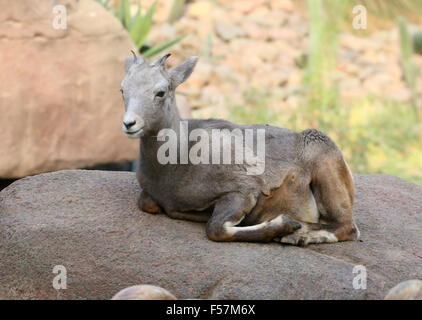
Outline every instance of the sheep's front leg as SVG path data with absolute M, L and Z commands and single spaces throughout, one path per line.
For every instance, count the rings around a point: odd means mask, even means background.
M 292 233 L 300 228 L 301 224 L 287 216 L 281 215 L 272 220 L 252 226 L 245 226 L 241 227 L 237 226 L 243 219 L 248 212 L 253 208 L 254 204 L 250 199 L 244 199 L 240 194 L 231 194 L 217 201 L 214 211 L 206 227 L 207 236 L 214 241 L 229 241 L 268 242 L 277 237 L 281 237 Z
M 182 220 L 197 222 L 205 222 L 209 221 L 210 213 L 206 212 L 177 212 L 174 211 L 166 213 L 170 218 Z
M 142 190 L 140 195 L 138 199 L 138 203 L 139 209 L 145 212 L 153 214 L 161 213 L 162 211 L 161 209 L 151 197 L 143 190 Z

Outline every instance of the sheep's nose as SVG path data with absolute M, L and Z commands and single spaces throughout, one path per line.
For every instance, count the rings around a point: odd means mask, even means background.
M 130 129 L 130 127 L 131 127 L 137 122 L 135 121 L 127 122 L 123 121 L 123 123 L 126 128 L 126 129 Z

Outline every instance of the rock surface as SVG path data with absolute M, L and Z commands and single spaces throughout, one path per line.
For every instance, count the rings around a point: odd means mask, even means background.
M 355 206 L 355 218 L 362 234 L 362 241 L 310 246 L 306 248 L 285 246 L 275 243 L 266 244 L 244 243 L 216 243 L 207 239 L 202 224 L 173 220 L 163 215 L 152 215 L 138 211 L 135 200 L 140 191 L 133 173 L 76 170 L 50 173 L 18 180 L 0 192 L 0 296 L 17 299 L 109 299 L 119 290 L 135 284 L 145 283 L 164 287 L 179 298 L 248 299 L 382 299 L 391 288 L 401 281 L 420 278 L 422 271 L 422 187 L 388 175 L 356 175 L 357 194 Z M 67 289 L 56 291 L 51 284 L 55 276 L 52 270 L 58 264 L 67 268 Z M 367 269 L 366 290 L 353 289 L 353 279 L 361 273 L 353 273 L 355 265 L 364 265 Z
M 120 128 L 124 110 L 119 89 L 124 72 L 124 60 L 134 46 L 120 22 L 94 0 L 71 0 L 59 1 L 67 7 L 67 29 L 53 29 L 53 20 L 59 15 L 52 12 L 58 1 L 52 0 L 37 1 L 36 6 L 32 0 L 9 1 L 0 0 L 0 72 L 1 91 L 0 96 L 0 139 L 3 151 L 0 160 L 0 178 L 14 178 L 54 170 L 85 167 L 100 163 L 120 162 L 136 159 L 138 146 L 136 142 L 125 137 L 121 132 Z

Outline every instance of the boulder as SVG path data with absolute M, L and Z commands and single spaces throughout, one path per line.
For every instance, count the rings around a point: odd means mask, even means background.
M 1 85 L 0 102 L 0 138 L 3 152 L 0 158 L 0 178 L 17 178 L 42 172 L 64 169 L 86 167 L 101 163 L 120 162 L 134 160 L 137 156 L 138 144 L 134 141 L 126 138 L 121 132 L 120 128 L 124 110 L 119 87 L 124 74 L 124 60 L 134 46 L 128 34 L 117 19 L 97 2 L 92 0 L 67 0 L 59 1 L 66 7 L 67 19 L 66 29 L 55 29 L 52 22 L 65 22 L 54 8 L 59 2 L 52 0 L 35 1 L 30 0 L 10 1 L 0 0 L 0 81 Z
M 400 283 L 389 291 L 384 300 L 422 300 L 422 281 L 415 279 L 406 281 Z
M 135 285 L 124 289 L 120 291 L 115 295 L 113 296 L 112 300 L 177 300 L 171 293 L 164 289 L 160 287 L 149 285 Z
M 142 283 L 163 287 L 180 299 L 383 299 L 390 288 L 405 280 L 419 278 L 422 273 L 422 187 L 388 175 L 356 175 L 357 192 L 354 212 L 362 237 L 361 241 L 318 245 L 311 245 L 305 248 L 282 245 L 278 243 L 216 243 L 206 238 L 203 224 L 171 219 L 164 215 L 151 215 L 138 210 L 136 200 L 140 191 L 134 173 L 75 170 L 69 170 L 37 175 L 21 179 L 11 184 L 0 192 L 0 296 L 12 299 L 109 299 L 121 289 Z M 54 289 L 53 282 L 60 273 L 52 273 L 55 266 L 66 269 L 66 289 Z

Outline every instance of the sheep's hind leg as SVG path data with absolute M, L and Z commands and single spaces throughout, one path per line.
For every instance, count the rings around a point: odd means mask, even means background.
M 254 206 L 255 202 L 250 199 L 245 199 L 241 196 L 237 194 L 230 194 L 220 200 L 215 206 L 214 211 L 206 227 L 207 236 L 214 241 L 233 241 L 256 242 L 268 242 L 272 240 L 276 237 L 281 237 L 293 233 L 301 227 L 300 223 L 287 216 L 281 215 L 269 221 L 264 222 L 251 226 L 238 226 L 245 216 Z
M 360 235 L 359 231 L 353 219 L 352 210 L 354 195 L 354 189 L 352 176 L 346 163 L 338 150 L 332 147 L 331 149 L 321 155 L 315 165 L 312 175 L 311 184 L 312 189 L 320 214 L 320 218 L 327 224 L 302 222 L 302 228 L 294 233 L 281 239 L 282 243 L 297 245 L 305 245 L 313 243 L 330 243 L 339 241 L 358 240 Z

